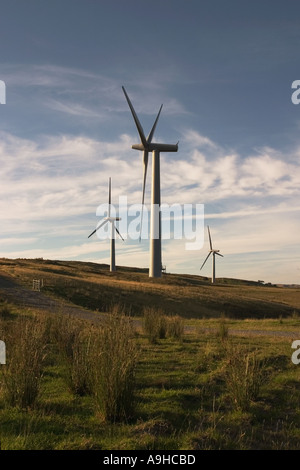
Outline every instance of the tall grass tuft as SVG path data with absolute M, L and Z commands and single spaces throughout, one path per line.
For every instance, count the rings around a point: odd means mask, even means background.
M 91 375 L 90 368 L 91 352 L 92 328 L 83 321 L 73 317 L 61 315 L 53 318 L 50 330 L 53 344 L 56 344 L 66 370 L 66 380 L 72 392 L 78 395 L 85 395 L 91 393 Z
M 226 319 L 224 315 L 222 315 L 220 319 L 217 333 L 218 337 L 223 341 L 227 340 L 229 333 L 229 329 L 226 323 Z
M 147 335 L 150 342 L 151 343 L 155 344 L 158 339 L 165 339 L 167 332 L 167 321 L 166 317 L 161 309 L 150 307 L 145 307 L 143 312 L 144 316 L 144 330 Z
M 249 409 L 251 402 L 257 399 L 259 395 L 260 389 L 265 377 L 265 363 L 258 359 L 256 352 L 251 352 L 246 350 L 239 346 L 228 344 L 225 350 L 226 365 L 225 372 L 225 380 L 228 393 L 233 403 L 236 408 L 245 411 Z
M 167 334 L 168 336 L 178 340 L 182 341 L 184 333 L 184 324 L 183 320 L 180 316 L 176 315 L 177 316 L 172 316 L 167 318 Z
M 69 360 L 69 382 L 71 390 L 76 394 L 81 396 L 93 393 L 92 392 L 91 361 L 92 347 L 92 342 L 93 336 L 91 328 L 87 328 L 81 332 L 80 332 L 75 336 L 72 351 L 72 356 Z
M 12 406 L 16 406 L 23 408 L 33 406 L 39 394 L 43 363 L 46 353 L 46 323 L 43 318 L 35 317 L 20 317 L 11 323 L 10 327 L 5 329 L 5 335 L 4 339 L 6 344 L 7 357 L 5 366 L 1 367 L 1 391 L 5 402 Z
M 137 361 L 138 352 L 130 319 L 116 309 L 108 315 L 102 328 L 95 329 L 93 340 L 93 355 L 91 363 L 91 368 L 93 379 L 93 393 L 96 405 L 105 420 L 111 422 L 115 422 L 129 419 L 132 415 L 134 410 L 135 373 Z
M 167 337 L 175 338 L 181 341 L 183 337 L 184 331 L 184 325 L 183 321 L 181 317 L 177 315 L 173 316 L 166 316 L 163 310 L 151 307 L 145 307 L 143 312 L 144 314 L 144 330 L 149 339 L 150 343 L 155 344 L 158 339 L 164 339 Z
M 6 303 L 8 302 L 1 302 L 0 307 L 0 320 L 11 319 L 9 318 L 13 317 L 10 306 Z

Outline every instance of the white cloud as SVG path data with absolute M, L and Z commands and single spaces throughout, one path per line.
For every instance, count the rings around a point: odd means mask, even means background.
M 128 196 L 128 204 L 141 203 L 142 153 L 130 149 L 135 138 L 124 133 L 115 140 L 96 140 L 91 137 L 66 135 L 42 137 L 35 140 L 25 139 L 2 132 L 0 142 L 1 179 L 0 196 L 0 209 L 2 229 L 1 256 L 12 257 L 39 257 L 60 259 L 85 258 L 99 260 L 102 254 L 109 263 L 109 247 L 106 242 L 86 242 L 87 236 L 97 223 L 96 209 L 99 204 L 107 202 L 107 189 L 108 177 L 112 175 L 113 201 L 117 206 L 119 196 Z M 259 266 L 263 255 L 268 259 L 269 272 L 272 276 L 272 256 L 285 253 L 288 261 L 291 247 L 297 250 L 300 227 L 296 213 L 299 209 L 300 168 L 297 150 L 286 157 L 273 149 L 261 149 L 259 154 L 243 158 L 234 151 L 228 152 L 207 138 L 191 130 L 175 158 L 166 154 L 161 154 L 161 183 L 163 203 L 204 203 L 207 222 L 211 227 L 217 244 L 226 258 L 222 262 L 221 269 L 230 277 L 235 256 L 245 257 L 252 253 L 253 275 L 259 278 L 259 268 L 255 271 L 254 256 Z M 205 252 L 205 247 L 197 253 L 184 250 L 185 241 L 164 241 L 163 261 L 168 270 L 197 273 Z M 148 246 L 118 246 L 118 264 L 146 267 L 149 261 Z M 151 165 L 150 161 L 145 203 L 149 204 Z M 287 273 L 288 269 L 283 261 L 282 269 Z
M 201 148 L 205 147 L 209 147 L 213 149 L 217 149 L 218 147 L 212 140 L 207 137 L 200 134 L 196 131 L 191 129 L 187 129 L 184 133 L 184 141 L 191 146 L 192 149 L 200 147 Z
M 300 167 L 298 158 L 289 158 L 271 149 L 263 149 L 264 153 L 241 158 L 236 152 L 228 152 L 204 137 L 191 130 L 187 137 L 187 141 L 183 141 L 179 149 L 176 163 L 172 165 L 172 159 L 163 153 L 162 160 L 162 173 L 168 175 L 166 179 L 162 177 L 162 186 L 166 191 L 166 203 L 174 196 L 172 188 L 176 186 L 176 193 L 185 194 L 187 185 L 189 186 L 188 199 L 206 202 L 221 200 L 237 197 L 242 198 L 265 198 L 271 196 L 290 197 L 297 197 L 300 193 Z M 184 160 L 179 156 L 184 153 Z

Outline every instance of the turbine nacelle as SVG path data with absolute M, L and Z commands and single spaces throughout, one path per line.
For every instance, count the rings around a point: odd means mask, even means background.
M 110 222 L 119 221 L 122 219 L 119 217 L 112 217 L 108 216 L 110 217 L 106 217 L 103 219 Z
M 178 144 L 172 144 L 154 143 L 150 143 L 145 147 L 142 143 L 140 144 L 136 144 L 132 145 L 132 149 L 143 151 L 154 152 L 152 151 L 167 152 L 177 152 L 178 150 Z

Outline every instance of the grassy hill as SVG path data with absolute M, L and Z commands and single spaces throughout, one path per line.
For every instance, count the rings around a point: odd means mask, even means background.
M 277 287 L 245 280 L 219 279 L 217 285 L 211 285 L 210 280 L 199 276 L 168 274 L 161 279 L 149 279 L 147 270 L 122 267 L 112 274 L 107 266 L 94 263 L 29 259 L 0 259 L 0 339 L 6 343 L 8 362 L 0 367 L 0 450 L 190 450 L 300 450 L 299 364 L 292 362 L 292 341 L 299 338 L 300 288 Z M 63 305 L 82 312 L 76 305 L 96 311 L 113 313 L 112 304 L 122 304 L 127 312 L 136 315 L 135 320 L 122 315 L 122 309 L 116 308 L 118 315 L 102 315 L 98 324 L 99 314 L 85 310 L 79 319 L 59 307 Z M 146 327 L 147 314 L 142 319 L 144 308 L 150 306 L 154 327 L 165 324 L 165 332 L 153 339 Z M 185 327 L 180 336 L 171 333 L 169 326 L 175 321 Z M 32 292 L 32 279 L 44 280 L 42 292 Z M 166 318 L 162 313 L 178 314 L 183 318 Z M 36 300 L 29 307 L 25 300 Z M 126 392 L 119 394 L 121 384 Z
M 300 288 L 279 287 L 271 285 L 264 285 L 258 282 L 234 279 L 219 279 L 216 284 L 212 285 L 209 278 L 194 275 L 166 274 L 160 279 L 149 278 L 147 269 L 121 267 L 114 273 L 110 273 L 107 265 L 88 262 L 70 261 L 61 261 L 38 259 L 0 259 L 0 274 L 6 275 L 23 286 L 31 289 L 33 279 L 43 279 L 43 292 L 47 295 L 66 300 L 87 309 L 104 312 L 109 310 L 112 304 L 120 303 L 130 315 L 141 315 L 144 307 L 150 305 L 161 309 L 168 314 L 177 314 L 186 318 L 210 318 L 224 315 L 229 318 L 241 319 L 246 318 L 283 318 L 295 313 L 300 313 Z

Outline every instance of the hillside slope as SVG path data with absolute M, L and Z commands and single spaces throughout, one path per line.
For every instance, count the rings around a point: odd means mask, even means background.
M 232 318 L 275 318 L 288 316 L 295 312 L 300 314 L 300 289 L 281 288 L 273 286 L 264 286 L 254 282 L 238 280 L 220 280 L 216 285 L 212 285 L 208 279 L 200 276 L 165 274 L 162 279 L 149 279 L 147 270 L 123 267 L 119 267 L 117 272 L 110 274 L 108 266 L 94 263 L 71 261 L 58 261 L 38 259 L 20 259 L 14 260 L 0 259 L 0 273 L 3 279 L 9 279 L 28 289 L 32 289 L 33 278 L 43 280 L 43 294 L 51 298 L 61 299 L 90 310 L 104 312 L 108 310 L 112 304 L 121 303 L 129 314 L 140 315 L 146 305 L 162 309 L 168 314 L 178 314 L 187 318 L 217 317 L 223 314 Z

